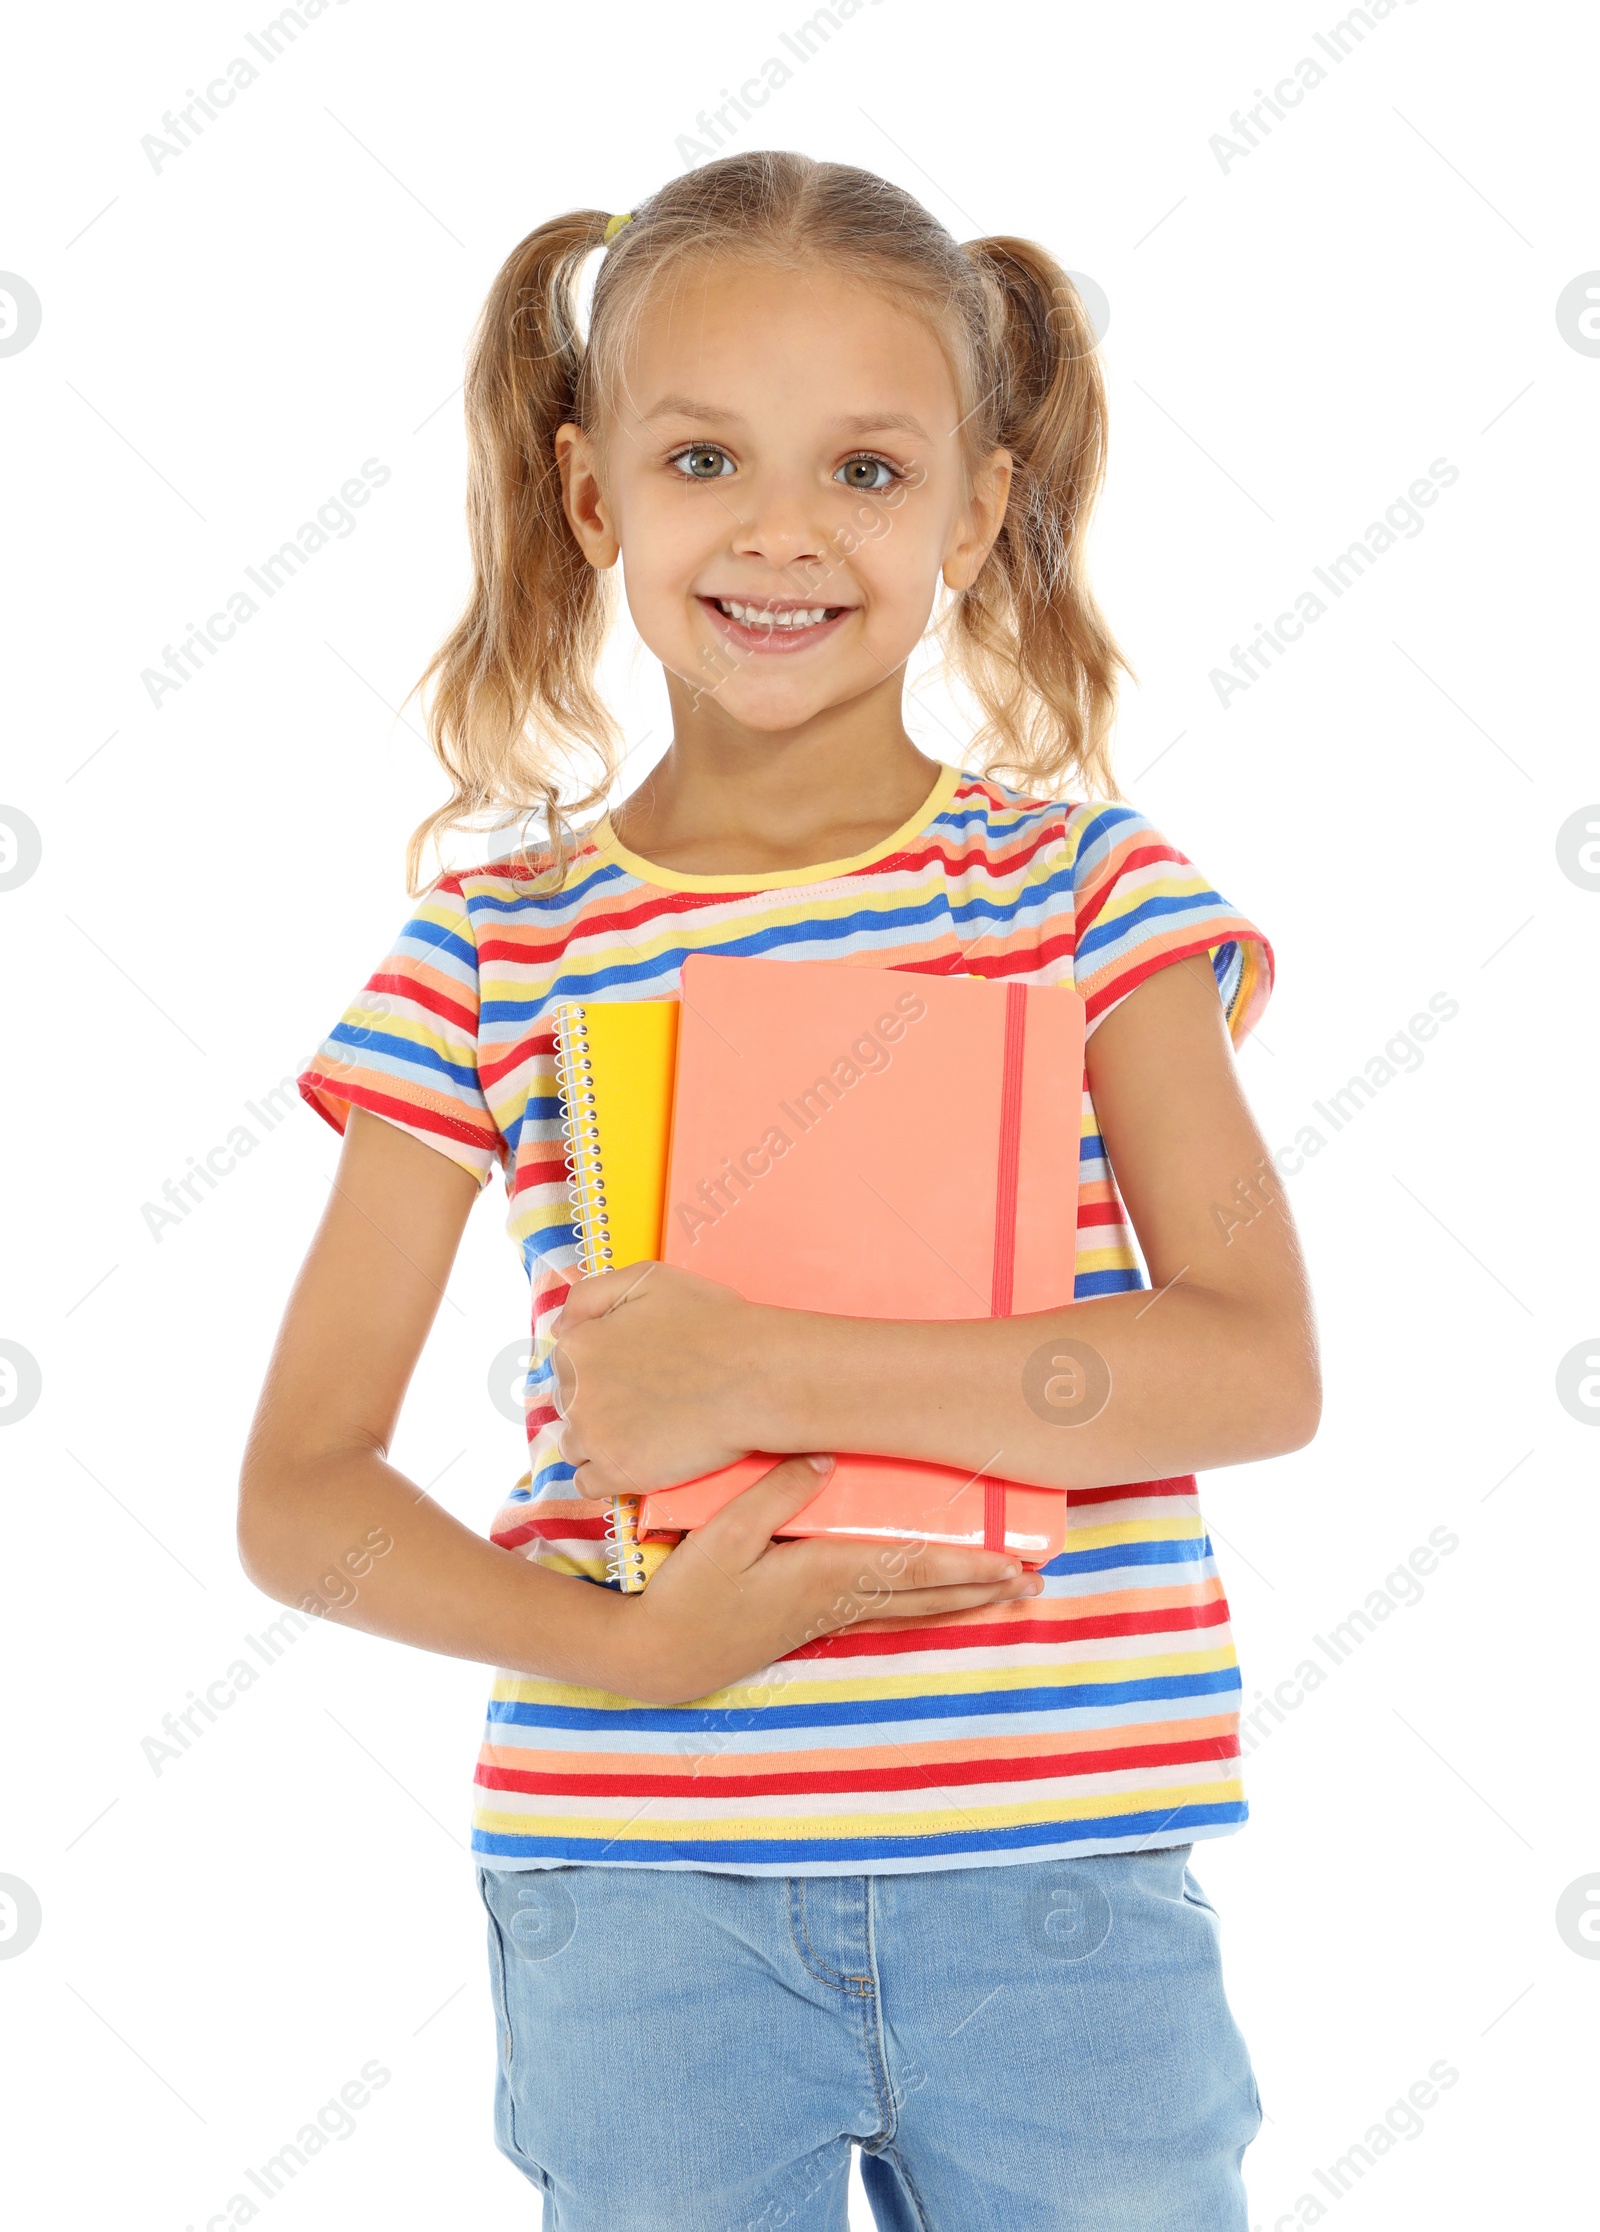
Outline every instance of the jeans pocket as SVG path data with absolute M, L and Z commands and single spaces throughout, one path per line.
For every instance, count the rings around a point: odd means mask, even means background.
M 522 1871 L 494 1871 L 478 1866 L 477 1884 L 487 1917 L 490 1977 L 497 2029 L 497 2055 L 494 2108 L 495 2145 L 542 2192 L 549 2192 L 549 2179 L 543 2166 L 528 2150 L 523 2139 L 528 2122 L 526 2088 L 539 2078 L 535 2057 L 529 2056 L 526 2030 L 521 2055 L 517 2048 L 517 2020 L 513 2011 L 513 1994 L 520 2000 L 524 2023 L 527 2016 L 526 1981 L 511 1964 L 524 1954 L 518 1927 L 528 1895 L 528 1878 Z M 508 1895 L 513 1905 L 508 1924 L 503 1924 L 496 1897 L 504 1908 Z
M 1215 1909 L 1190 1871 L 1185 1867 L 1182 1884 L 1182 1895 L 1185 1902 L 1202 1910 L 1216 1919 L 1220 1920 Z
M 488 1945 L 491 1986 L 495 2007 L 500 2068 L 509 2074 L 513 2052 L 513 2042 L 507 1993 L 505 1944 L 502 1931 L 489 1896 L 488 1871 L 480 1867 L 477 1872 L 478 1889 L 486 1912 L 488 1927 Z

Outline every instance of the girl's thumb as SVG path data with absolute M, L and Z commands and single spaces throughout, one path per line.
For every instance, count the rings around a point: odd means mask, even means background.
M 787 1456 L 731 1500 L 706 1526 L 718 1528 L 726 1537 L 730 1547 L 740 1546 L 753 1557 L 774 1532 L 818 1493 L 835 1465 L 832 1455 Z
M 743 1492 L 751 1496 L 759 1490 L 778 1491 L 798 1508 L 818 1492 L 824 1481 L 834 1468 L 835 1460 L 831 1454 L 814 1453 L 786 1457 Z
M 756 1489 L 789 1489 L 803 1501 L 815 1494 L 832 1469 L 832 1457 L 816 1453 L 807 1457 L 787 1457 L 753 1483 Z

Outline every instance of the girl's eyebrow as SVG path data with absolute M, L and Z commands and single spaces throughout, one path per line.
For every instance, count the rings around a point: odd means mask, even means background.
M 929 438 L 921 423 L 910 414 L 901 412 L 871 412 L 841 418 L 833 422 L 839 431 L 859 435 L 883 431 L 903 431 L 924 440 Z
M 643 415 L 643 423 L 670 416 L 740 425 L 748 423 L 739 414 L 724 406 L 674 394 L 662 399 Z M 884 411 L 847 415 L 832 421 L 834 429 L 843 434 L 860 435 L 883 431 L 902 431 L 924 440 L 929 438 L 920 422 L 908 413 Z
M 671 394 L 662 399 L 642 416 L 643 423 L 670 416 L 707 420 L 719 420 L 725 423 L 742 425 L 746 422 L 737 414 L 723 406 L 698 400 L 683 395 Z

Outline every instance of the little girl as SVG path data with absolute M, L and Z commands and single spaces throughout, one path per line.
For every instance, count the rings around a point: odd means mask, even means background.
M 1314 1432 L 1319 1396 L 1310 1308 L 1295 1238 L 1231 1059 L 1269 993 L 1271 948 L 1114 789 L 1106 747 L 1121 658 L 1085 582 L 1082 546 L 1105 460 L 1105 406 L 1092 329 L 1061 267 L 1025 239 L 955 240 L 907 193 L 858 169 L 766 152 L 706 164 L 622 217 L 584 210 L 540 225 L 510 255 L 486 303 L 466 383 L 474 586 L 463 620 L 429 667 L 431 734 L 454 794 L 411 840 L 412 916 L 298 1082 L 344 1138 L 333 1195 L 288 1307 L 242 1470 L 240 1547 L 250 1578 L 280 1600 L 495 1669 L 474 1827 L 498 2022 L 497 2137 L 561 2232 L 840 2232 L 853 2144 L 878 2225 L 900 2232 L 1233 2232 L 1247 2223 L 1239 2163 L 1260 2122 L 1257 2088 L 1220 1982 L 1216 1917 L 1186 1866 L 1192 1843 L 1239 1826 L 1236 1658 L 1192 1474 L 1297 1448 Z M 774 1309 L 665 1264 L 581 1276 L 562 1159 L 551 1015 L 563 999 L 670 999 L 695 952 L 1076 986 L 1089 1015 L 1074 1303 L 1036 1316 L 893 1324 Z M 385 1454 L 474 1199 L 500 1165 L 535 1300 L 528 1467 L 484 1541 L 389 1465 Z M 860 1546 L 778 1537 L 840 1451 L 897 1454 L 1067 1491 L 1068 1547 L 1036 1575 L 1002 1552 L 926 1545 L 863 1602 Z M 758 1450 L 782 1461 L 682 1543 L 649 1545 L 642 1592 L 605 1585 L 609 1498 L 694 1477 Z M 630 619 L 664 670 L 673 741 L 646 781 L 607 815 L 621 741 L 594 681 L 621 561 Z M 902 722 L 904 672 L 939 603 L 942 647 L 982 718 L 949 763 L 924 756 Z M 486 812 L 536 818 L 538 843 L 421 887 L 425 839 Z M 1070 1432 L 1028 1392 L 1028 1361 L 1067 1340 L 1105 1395 Z M 586 336 L 576 286 L 600 251 Z

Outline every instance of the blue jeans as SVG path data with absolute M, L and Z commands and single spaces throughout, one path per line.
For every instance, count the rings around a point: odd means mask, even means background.
M 844 2232 L 851 2144 L 879 2227 L 897 2232 L 1246 2232 L 1241 2158 L 1262 2117 L 1248 2053 L 1223 1995 L 1216 1916 L 1187 1869 L 1188 1844 L 1149 1851 L 907 1874 L 784 1878 L 587 1864 L 545 1870 L 477 1870 L 486 1907 L 499 2036 L 495 2140 L 543 2195 L 543 2232 Z

